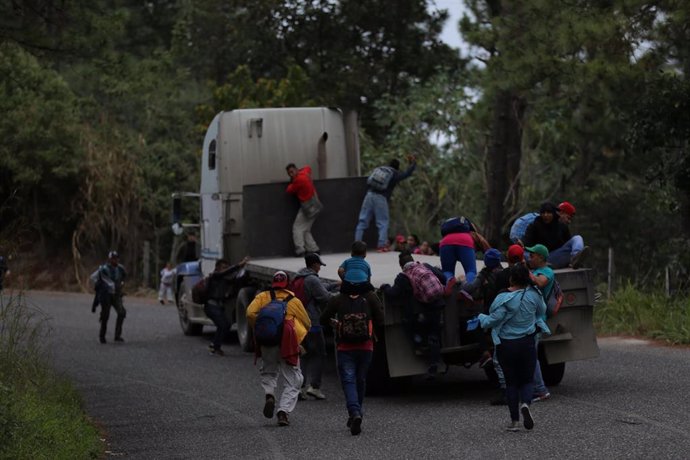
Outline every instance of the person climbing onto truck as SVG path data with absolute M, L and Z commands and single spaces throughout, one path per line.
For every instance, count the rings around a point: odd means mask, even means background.
M 209 354 L 215 356 L 225 356 L 222 347 L 229 331 L 230 324 L 227 318 L 225 306 L 227 302 L 231 297 L 233 293 L 233 287 L 238 271 L 244 267 L 248 262 L 249 258 L 245 257 L 237 264 L 231 266 L 227 260 L 223 259 L 217 260 L 215 264 L 215 270 L 211 273 L 206 282 L 205 289 L 206 299 L 204 303 L 204 312 L 208 318 L 212 320 L 216 328 L 212 343 L 208 345 Z
M 465 281 L 460 283 L 460 288 L 472 296 L 475 302 L 480 301 L 483 307 L 481 312 L 488 314 L 491 305 L 500 291 L 497 281 L 497 277 L 503 270 L 501 263 L 501 253 L 497 249 L 491 248 L 484 253 L 484 268 L 480 271 L 472 282 Z M 493 360 L 488 339 L 485 335 L 480 335 L 478 344 L 482 355 L 479 361 L 479 367 L 483 368 L 488 365 L 492 364 Z
M 455 278 L 455 264 L 459 261 L 463 267 L 465 274 L 465 278 L 467 282 L 472 282 L 477 274 L 476 262 L 475 241 L 471 234 L 474 228 L 470 220 L 463 216 L 446 219 L 441 225 L 441 232 L 442 238 L 439 244 L 439 253 L 441 261 L 441 267 L 444 274 L 451 286 L 457 281 Z
M 289 426 L 289 415 L 295 408 L 303 381 L 303 377 L 299 365 L 301 344 L 311 326 L 311 321 L 302 303 L 288 288 L 288 275 L 283 271 L 277 271 L 273 276 L 270 290 L 259 292 L 247 308 L 246 316 L 249 325 L 254 331 L 256 356 L 262 359 L 260 370 L 261 382 L 265 395 L 263 414 L 266 418 L 273 418 L 276 404 L 276 392 L 280 375 L 283 389 L 279 395 L 277 417 L 279 426 Z
M 338 268 L 338 274 L 342 281 L 341 292 L 348 294 L 363 294 L 368 291 L 373 291 L 374 289 L 370 282 L 372 274 L 370 265 L 365 259 L 367 252 L 367 246 L 365 242 L 360 240 L 353 242 L 351 249 L 351 257 L 345 260 Z
M 304 166 L 299 170 L 293 162 L 286 166 L 287 173 L 290 178 L 290 182 L 286 189 L 287 193 L 296 195 L 299 201 L 300 206 L 293 224 L 293 241 L 295 249 L 295 254 L 299 257 L 303 257 L 306 252 L 314 253 L 319 252 L 319 248 L 311 233 L 311 229 L 315 221 L 317 216 L 322 211 L 323 206 L 319 198 L 311 178 L 312 170 L 310 166 Z
M 349 295 L 341 293 L 331 299 L 328 304 L 320 319 L 322 325 L 331 324 L 336 332 L 336 349 L 338 373 L 345 397 L 348 414 L 347 425 L 352 435 L 359 435 L 361 430 L 367 373 L 373 357 L 375 330 L 373 326 L 382 327 L 384 323 L 383 308 L 381 302 L 374 292 L 370 291 L 363 295 Z
M 400 164 L 399 159 L 392 159 L 387 166 L 380 166 L 374 169 L 367 179 L 368 190 L 362 203 L 355 231 L 355 240 L 362 240 L 364 231 L 368 228 L 373 217 L 378 231 L 377 252 L 388 252 L 390 248 L 387 241 L 389 224 L 389 204 L 394 189 L 399 183 L 412 175 L 416 168 L 416 158 L 412 155 L 407 156 L 409 167 L 403 172 L 399 172 Z
M 534 368 L 537 362 L 537 349 L 534 337 L 540 331 L 550 333 L 547 324 L 540 318 L 546 313 L 546 306 L 540 293 L 531 284 L 529 270 L 523 264 L 516 264 L 511 268 L 510 287 L 508 291 L 499 294 L 491 305 L 489 314 L 480 314 L 477 318 L 482 328 L 492 328 L 492 339 L 498 350 L 506 380 L 506 391 L 511 421 L 507 431 L 518 431 L 521 414 L 524 427 L 530 431 L 535 425 L 531 414 L 530 407 L 532 400 Z
M 554 269 L 564 268 L 574 263 L 579 264 L 582 259 L 578 254 L 584 250 L 584 243 L 582 237 L 578 235 L 572 237 L 568 226 L 559 216 L 559 208 L 552 203 L 546 202 L 540 206 L 540 215 L 527 227 L 523 242 L 525 246 L 533 246 L 539 244 L 545 246 L 549 252 L 549 257 L 547 261 Z M 572 212 L 574 215 L 575 209 L 570 203 L 564 202 L 565 213 Z M 564 218 L 569 222 L 569 217 Z
M 402 272 L 397 275 L 393 285 L 383 284 L 380 288 L 385 300 L 392 305 L 398 306 L 402 309 L 403 323 L 406 333 L 413 344 L 417 353 L 427 357 L 427 376 L 430 380 L 435 377 L 440 363 L 441 335 L 441 318 L 445 303 L 443 296 L 446 280 L 441 270 L 428 264 L 415 262 L 413 256 L 408 252 L 402 252 L 399 256 L 399 262 Z
M 301 370 L 304 376 L 304 380 L 300 393 L 299 399 L 304 400 L 309 396 L 319 400 L 327 399 L 321 389 L 323 364 L 326 353 L 326 344 L 323 329 L 320 323 L 320 316 L 330 299 L 335 295 L 340 283 L 325 281 L 318 276 L 322 266 L 326 266 L 318 254 L 308 253 L 305 257 L 305 267 L 297 273 L 290 286 L 295 295 L 304 304 L 311 321 L 311 327 L 302 344 L 305 352 L 301 357 Z

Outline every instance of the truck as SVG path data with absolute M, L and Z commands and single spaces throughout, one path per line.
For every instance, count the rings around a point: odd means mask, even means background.
M 209 126 L 204 140 L 201 159 L 201 184 L 199 192 L 173 194 L 173 229 L 177 234 L 190 230 L 200 232 L 200 260 L 179 264 L 174 285 L 179 322 L 185 335 L 200 335 L 204 326 L 214 324 L 203 314 L 203 306 L 192 302 L 191 289 L 202 277 L 212 272 L 216 260 L 224 258 L 233 263 L 248 255 L 252 258 L 238 277 L 236 290 L 226 305 L 226 313 L 243 351 L 253 350 L 252 332 L 247 323 L 246 309 L 257 292 L 268 287 L 274 273 L 280 269 L 292 276 L 304 267 L 304 259 L 293 256 L 291 227 L 299 205 L 295 198 L 285 192 L 288 180 L 285 168 L 289 163 L 311 167 L 315 187 L 324 206 L 312 229 L 325 264 L 319 275 L 326 280 L 338 280 L 337 268 L 348 256 L 361 203 L 367 191 L 366 177 L 361 176 L 356 113 L 319 106 L 315 108 L 282 108 L 233 110 L 217 114 Z M 566 362 L 597 357 L 599 352 L 593 322 L 594 290 L 591 270 L 586 269 L 555 271 L 566 299 L 559 313 L 548 321 L 553 334 L 541 342 L 538 354 L 547 385 L 557 385 L 563 377 Z M 416 355 L 411 341 L 404 333 L 401 309 L 385 304 L 385 327 L 379 335 L 369 379 L 370 386 L 385 390 L 392 381 L 426 373 L 424 359 Z M 442 357 L 446 364 L 470 367 L 481 359 L 477 335 L 462 328 L 467 315 L 449 298 L 444 312 Z M 371 281 L 374 286 L 392 282 L 400 270 L 397 253 L 369 252 L 367 258 L 373 273 Z M 199 222 L 187 222 L 182 218 L 183 200 L 198 200 Z M 364 240 L 373 248 L 376 237 L 373 224 L 364 234 Z M 439 257 L 415 255 L 418 261 L 439 265 Z

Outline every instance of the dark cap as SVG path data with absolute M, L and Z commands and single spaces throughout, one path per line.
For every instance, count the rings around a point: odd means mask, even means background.
M 313 253 L 309 253 L 305 255 L 305 263 L 307 267 L 308 267 L 316 263 L 320 264 L 322 266 L 326 266 L 326 265 L 320 258 L 319 254 Z
M 539 210 L 540 214 L 546 212 L 554 214 L 558 214 L 558 208 L 553 203 L 549 202 L 546 202 L 542 203 Z
M 108 253 L 108 257 L 109 259 L 114 258 L 119 258 L 119 255 L 117 251 L 111 251 Z

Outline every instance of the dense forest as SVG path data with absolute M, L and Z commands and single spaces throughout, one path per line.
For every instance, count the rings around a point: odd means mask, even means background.
M 392 157 L 412 152 L 420 158 L 418 172 L 396 190 L 392 212 L 393 230 L 437 241 L 439 221 L 460 213 L 476 220 L 493 245 L 505 249 L 511 221 L 545 201 L 571 201 L 578 209 L 572 228 L 594 249 L 590 261 L 604 280 L 610 247 L 614 250 L 617 276 L 644 287 L 660 286 L 667 267 L 676 286 L 687 283 L 690 259 L 690 2 L 679 0 L 465 0 L 465 16 L 456 25 L 468 46 L 467 52 L 451 48 L 438 38 L 449 15 L 429 1 L 415 0 L 148 0 L 0 0 L 0 253 L 64 268 L 70 281 L 83 282 L 84 273 L 111 248 L 118 248 L 135 279 L 142 279 L 143 242 L 150 242 L 153 274 L 168 259 L 173 241 L 169 225 L 171 191 L 197 189 L 200 148 L 205 128 L 217 111 L 237 108 L 328 105 L 356 110 L 359 115 L 364 171 Z

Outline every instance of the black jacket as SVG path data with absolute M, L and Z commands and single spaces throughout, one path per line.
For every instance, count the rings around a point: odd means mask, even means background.
M 546 246 L 549 251 L 555 250 L 564 245 L 567 241 L 571 239 L 571 235 L 568 226 L 558 221 L 556 216 L 550 225 L 545 224 L 539 215 L 528 227 L 523 241 L 526 247 L 530 247 L 539 244 Z

